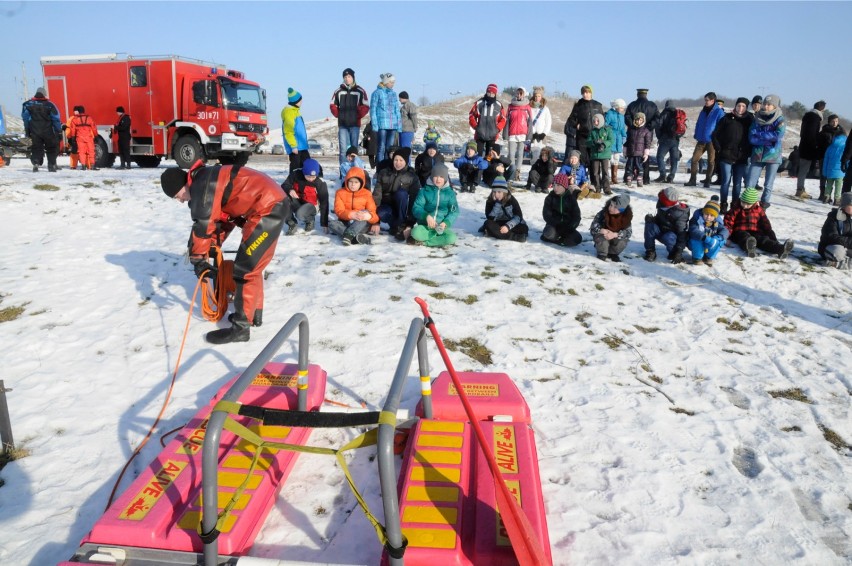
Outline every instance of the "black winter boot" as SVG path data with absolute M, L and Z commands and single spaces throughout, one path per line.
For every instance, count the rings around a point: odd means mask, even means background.
M 206 340 L 212 344 L 225 344 L 235 342 L 247 342 L 250 338 L 250 330 L 249 325 L 243 314 L 240 313 L 238 316 L 234 316 L 231 328 L 220 329 L 209 332 L 206 336 Z

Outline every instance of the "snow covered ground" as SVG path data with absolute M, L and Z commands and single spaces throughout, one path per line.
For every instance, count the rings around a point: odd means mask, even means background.
M 474 338 L 491 352 L 488 366 L 458 351 L 452 353 L 457 369 L 503 371 L 514 377 L 532 409 L 553 555 L 557 564 L 779 564 L 826 565 L 852 562 L 852 380 L 848 368 L 852 337 L 852 286 L 848 273 L 820 267 L 815 250 L 827 206 L 793 201 L 794 180 L 779 178 L 769 216 L 781 238 L 795 238 L 797 247 L 787 262 L 763 254 L 752 260 L 728 247 L 712 268 L 642 261 L 641 218 L 653 210 L 658 184 L 633 191 L 634 237 L 620 265 L 596 260 L 590 240 L 573 250 L 540 243 L 542 195 L 518 193 L 532 232 L 528 243 L 499 242 L 477 235 L 487 192 L 460 195 L 459 245 L 443 251 L 407 246 L 380 235 L 372 246 L 345 247 L 320 232 L 283 237 L 267 274 L 264 322 L 248 343 L 211 347 L 202 336 L 214 326 L 194 316 L 175 391 L 163 421 L 121 485 L 122 490 L 159 450 L 159 436 L 183 424 L 226 381 L 243 369 L 294 312 L 306 312 L 312 325 L 311 360 L 329 372 L 328 398 L 344 404 L 382 406 L 410 321 L 420 313 L 412 297 L 426 297 L 444 339 Z M 183 256 L 191 221 L 187 208 L 162 196 L 158 170 L 32 173 L 28 161 L 18 158 L 0 172 L 1 239 L 0 308 L 23 307 L 20 317 L 0 324 L 1 360 L 16 444 L 29 454 L 0 470 L 0 564 L 48 565 L 69 557 L 103 510 L 118 473 L 159 412 L 178 353 L 195 279 Z M 319 563 L 377 564 L 381 550 L 336 466 L 328 458 L 303 454 L 261 533 L 253 555 Z M 353 473 L 373 509 L 381 516 L 376 468 L 363 453 L 352 459 Z M 255 159 L 249 164 L 282 181 L 286 172 L 286 156 Z M 320 431 L 312 437 L 318 445 L 340 445 L 351 432 Z M 712 191 L 696 188 L 681 190 L 691 207 L 702 206 Z M 604 201 L 581 200 L 585 230 Z M 402 404 L 413 409 L 419 388 L 412 378 Z M 329 179 L 336 179 L 336 158 L 323 158 Z M 434 376 L 443 365 L 435 349 L 430 349 Z M 295 343 L 275 359 L 291 362 Z

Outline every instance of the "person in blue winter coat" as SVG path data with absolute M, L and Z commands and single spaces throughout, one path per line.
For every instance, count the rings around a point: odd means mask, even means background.
M 702 209 L 696 210 L 689 223 L 689 247 L 692 254 L 692 265 L 697 265 L 703 262 L 706 266 L 712 266 L 713 261 L 724 245 L 728 237 L 728 232 L 720 215 L 720 209 L 719 198 L 714 195 L 705 205 Z
M 626 141 L 627 135 L 627 128 L 624 115 L 628 104 L 621 98 L 611 101 L 611 109 L 606 112 L 605 117 L 605 124 L 611 128 L 613 136 L 612 157 L 610 162 L 611 172 L 610 178 L 612 186 L 617 183 L 619 162 L 623 151 L 623 146 Z
M 825 202 L 831 205 L 837 205 L 840 201 L 844 172 L 848 167 L 848 163 L 842 165 L 842 157 L 847 138 L 846 134 L 841 134 L 836 136 L 826 150 L 823 160 L 822 169 L 822 173 L 826 180 L 825 196 L 827 200 Z M 834 194 L 832 198 L 832 191 Z
M 656 215 L 647 214 L 645 218 L 644 241 L 645 251 L 644 259 L 651 262 L 656 261 L 655 240 L 662 242 L 665 246 L 668 253 L 668 259 L 674 264 L 682 263 L 684 259 L 682 253 L 687 243 L 688 236 L 689 208 L 685 203 L 679 202 L 680 196 L 677 190 L 673 187 L 667 187 L 659 192 L 656 207 Z
M 460 191 L 473 193 L 481 178 L 482 171 L 488 168 L 489 164 L 484 158 L 477 153 L 477 142 L 471 141 L 465 145 L 465 154 L 452 162 L 459 172 Z
M 591 191 L 590 177 L 586 168 L 580 161 L 581 155 L 580 150 L 572 150 L 567 157 L 567 163 L 560 168 L 557 174 L 567 175 L 569 184 L 568 189 L 578 199 L 582 199 L 589 195 Z M 600 198 L 599 193 L 594 193 L 596 198 Z
M 716 153 L 712 141 L 712 136 L 719 120 L 724 114 L 724 109 L 717 104 L 717 95 L 711 91 L 706 94 L 704 98 L 705 104 L 699 114 L 695 127 L 694 137 L 696 141 L 696 146 L 692 156 L 692 161 L 689 180 L 683 185 L 688 186 L 697 186 L 697 177 L 700 159 L 706 150 L 708 157 L 708 167 L 705 177 L 702 181 L 704 188 L 709 188 L 715 165 Z
M 377 155 L 379 160 L 385 159 L 387 148 L 394 144 L 394 139 L 402 130 L 402 122 L 399 99 L 393 88 L 395 84 L 395 76 L 391 73 L 382 73 L 380 77 L 380 81 L 376 89 L 371 95 L 369 110 L 373 133 L 377 139 Z

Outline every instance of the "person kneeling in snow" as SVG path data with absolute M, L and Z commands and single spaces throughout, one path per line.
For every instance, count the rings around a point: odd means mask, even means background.
M 842 193 L 839 203 L 839 207 L 831 210 L 828 215 L 822 228 L 820 240 L 818 246 L 818 253 L 826 261 L 826 265 L 836 267 L 840 269 L 852 269 L 852 192 Z
M 696 210 L 689 224 L 689 247 L 693 258 L 692 265 L 697 265 L 703 261 L 705 265 L 712 266 L 713 261 L 723 247 L 729 231 L 724 227 L 723 218 L 719 219 L 720 211 L 719 197 L 715 195 L 705 205 L 702 209 Z
M 285 219 L 290 217 L 290 211 L 283 191 L 276 181 L 259 171 L 235 165 L 205 167 L 200 160 L 187 172 L 179 168 L 168 168 L 161 174 L 161 184 L 165 194 L 183 203 L 188 203 L 193 221 L 189 244 L 189 257 L 197 276 L 215 277 L 217 269 L 207 261 L 212 245 L 220 247 L 236 225 L 242 230 L 242 239 L 234 261 L 233 275 L 236 286 L 234 297 L 234 312 L 230 317 L 232 327 L 209 332 L 206 336 L 207 341 L 214 344 L 249 341 L 250 325 L 260 326 L 262 322 L 263 296 L 263 270 L 272 259 Z
M 306 159 L 301 168 L 292 170 L 281 186 L 287 195 L 288 204 L 292 214 L 286 221 L 288 226 L 287 236 L 296 234 L 299 220 L 304 223 L 305 232 L 310 233 L 314 230 L 315 218 L 319 207 L 320 217 L 320 224 L 326 234 L 328 232 L 329 210 L 329 203 L 327 185 L 320 176 L 321 167 L 315 159 Z
M 344 179 L 343 187 L 336 192 L 335 197 L 334 211 L 338 218 L 329 221 L 329 228 L 331 232 L 342 237 L 343 245 L 362 244 L 372 244 L 371 239 L 367 234 L 368 230 L 375 235 L 379 233 L 379 218 L 372 192 L 366 188 L 365 172 L 361 168 L 352 167 L 347 173 Z
M 656 215 L 647 214 L 645 218 L 644 243 L 646 252 L 644 259 L 652 262 L 656 260 L 655 240 L 658 240 L 664 244 L 668 253 L 668 259 L 675 264 L 683 262 L 683 257 L 682 253 L 687 243 L 689 215 L 689 207 L 684 203 L 679 203 L 679 192 L 673 187 L 669 187 L 658 192 L 657 209 Z
M 778 241 L 763 207 L 758 201 L 760 194 L 755 188 L 750 187 L 743 190 L 738 201 L 734 201 L 725 218 L 724 223 L 730 234 L 730 241 L 736 243 L 752 258 L 756 256 L 756 248 L 772 253 L 778 254 L 780 259 L 786 259 L 794 246 L 794 242 L 789 239 L 782 244 Z
M 519 242 L 526 242 L 529 228 L 523 218 L 523 214 L 519 203 L 509 190 L 505 178 L 498 176 L 492 182 L 491 193 L 486 202 L 485 206 L 486 220 L 479 231 L 485 235 L 500 239 L 508 239 Z
M 433 167 L 431 174 L 431 179 L 419 192 L 413 207 L 413 215 L 417 222 L 411 231 L 408 243 L 418 245 L 425 245 L 431 247 L 440 247 L 452 245 L 456 242 L 457 236 L 451 229 L 459 214 L 459 210 L 455 193 L 449 181 L 449 171 L 442 162 Z
M 620 254 L 624 251 L 632 235 L 632 221 L 633 213 L 630 204 L 630 197 L 626 193 L 612 197 L 608 200 L 603 208 L 594 218 L 590 228 L 598 259 L 605 261 L 609 259 L 614 262 L 621 262 Z

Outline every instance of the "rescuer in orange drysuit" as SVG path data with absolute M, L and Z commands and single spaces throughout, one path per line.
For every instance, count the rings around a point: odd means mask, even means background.
M 241 242 L 234 261 L 233 276 L 236 286 L 233 315 L 229 317 L 232 327 L 209 332 L 206 336 L 207 341 L 216 344 L 249 341 L 251 325 L 260 326 L 262 321 L 263 297 L 263 270 L 273 257 L 285 218 L 291 217 L 287 196 L 276 181 L 263 173 L 240 165 L 229 165 L 205 167 L 200 160 L 187 172 L 179 168 L 167 168 L 161 176 L 161 184 L 165 194 L 189 205 L 193 222 L 189 243 L 189 256 L 197 276 L 205 275 L 215 279 L 216 268 L 208 262 L 208 255 L 212 245 L 221 246 L 236 225 L 242 229 Z
M 71 121 L 70 132 L 70 137 L 76 139 L 79 158 L 82 168 L 91 170 L 95 169 L 95 158 L 94 139 L 97 133 L 95 124 L 91 117 L 86 114 L 83 106 L 76 106 L 75 115 Z

